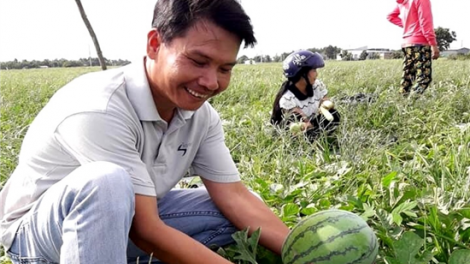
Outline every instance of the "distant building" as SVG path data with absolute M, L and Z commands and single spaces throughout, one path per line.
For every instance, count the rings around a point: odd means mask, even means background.
M 247 59 L 249 60 L 244 61 L 244 64 L 249 64 L 247 65 L 255 64 L 257 63 L 253 60 L 251 59 Z
M 465 55 L 470 54 L 470 49 L 464 47 L 464 48 L 448 50 L 443 51 L 439 54 L 443 57 L 448 57 L 450 55 L 460 55 L 458 54 Z
M 345 50 L 352 54 L 353 61 L 354 60 L 359 60 L 362 53 L 365 51 L 368 53 L 368 58 L 373 54 L 377 54 L 378 58 L 383 59 L 392 59 L 393 55 L 393 51 L 389 49 L 377 48 L 368 48 L 368 46 L 364 46 L 362 47 L 351 49 L 347 49 Z M 342 59 L 339 53 L 337 56 L 337 60 L 342 60 Z

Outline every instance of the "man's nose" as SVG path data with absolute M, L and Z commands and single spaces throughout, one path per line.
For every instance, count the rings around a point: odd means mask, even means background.
M 213 91 L 218 89 L 219 87 L 217 72 L 213 70 L 209 70 L 205 72 L 204 75 L 199 78 L 199 85 L 204 87 L 208 89 Z

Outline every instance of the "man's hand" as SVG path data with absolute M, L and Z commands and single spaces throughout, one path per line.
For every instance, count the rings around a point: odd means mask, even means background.
M 282 246 L 289 232 L 289 228 L 274 214 L 266 204 L 247 189 L 241 182 L 227 183 L 221 183 L 215 182 L 202 178 L 203 181 L 212 199 L 224 216 L 228 219 L 240 230 L 250 227 L 249 234 L 261 227 L 261 231 L 260 244 L 281 256 Z
M 432 59 L 436 60 L 437 59 L 439 58 L 440 53 L 439 49 L 437 45 L 432 45 L 434 46 L 431 46 L 432 55 Z
M 145 196 L 141 195 L 135 195 L 135 213 L 130 233 L 130 237 L 137 246 L 148 253 L 153 253 L 156 258 L 167 263 L 203 264 L 229 264 L 230 262 L 197 241 L 185 234 L 165 224 L 159 217 L 156 197 Z

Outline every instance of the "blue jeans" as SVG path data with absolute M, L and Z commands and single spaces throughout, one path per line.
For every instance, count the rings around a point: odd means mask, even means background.
M 133 244 L 128 237 L 134 213 L 134 194 L 130 177 L 126 171 L 120 167 L 106 162 L 95 162 L 83 166 L 77 169 L 65 178 L 49 188 L 33 207 L 22 219 L 22 223 L 8 252 L 9 256 L 14 263 L 60 263 L 64 264 L 123 263 L 149 263 L 149 256 Z M 185 233 L 205 245 L 224 246 L 234 242 L 231 235 L 237 230 L 220 212 L 211 200 L 205 188 L 173 190 L 157 202 L 161 219 L 167 224 Z M 154 258 L 152 263 L 161 263 Z

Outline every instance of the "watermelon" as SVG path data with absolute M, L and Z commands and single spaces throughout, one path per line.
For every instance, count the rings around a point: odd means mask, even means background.
M 282 259 L 284 264 L 373 264 L 378 254 L 378 245 L 377 238 L 374 232 L 362 218 L 355 214 L 347 211 L 334 209 L 322 211 L 311 215 L 303 219 L 291 230 L 282 247 Z

